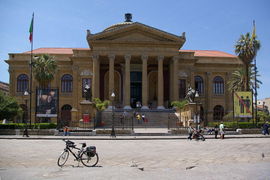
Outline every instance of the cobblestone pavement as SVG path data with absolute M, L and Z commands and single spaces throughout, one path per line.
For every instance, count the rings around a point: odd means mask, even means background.
M 76 143 L 86 142 L 89 145 L 95 145 L 100 156 L 100 160 L 97 167 L 91 168 L 81 166 L 76 168 L 77 162 L 70 157 L 66 165 L 62 168 L 58 167 L 56 163 L 59 155 L 63 150 L 64 146 L 64 142 L 60 140 L 32 140 L 0 139 L 0 180 L 13 179 L 19 180 L 40 179 L 124 179 L 188 179 L 253 179 L 270 179 L 270 138 L 246 138 L 244 139 L 227 139 L 223 140 L 208 139 L 204 142 L 200 141 L 177 140 L 123 140 L 119 141 L 111 140 L 75 140 Z

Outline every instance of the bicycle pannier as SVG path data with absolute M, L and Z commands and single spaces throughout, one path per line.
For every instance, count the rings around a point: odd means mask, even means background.
M 94 146 L 90 146 L 86 148 L 87 155 L 91 157 L 94 157 L 96 153 L 96 147 Z

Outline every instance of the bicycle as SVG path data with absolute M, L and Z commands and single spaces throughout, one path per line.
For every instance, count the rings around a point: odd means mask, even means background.
M 86 143 L 79 143 L 83 145 L 82 146 L 81 148 L 77 148 L 74 142 L 71 142 L 73 141 L 63 139 L 63 140 L 66 144 L 66 146 L 64 150 L 59 157 L 57 162 L 58 166 L 63 167 L 64 165 L 67 161 L 69 157 L 69 153 L 70 153 L 75 157 L 74 161 L 78 161 L 78 166 L 81 161 L 83 165 L 87 167 L 92 167 L 96 166 L 99 160 L 99 157 L 96 151 L 96 147 L 94 146 L 92 146 L 86 147 Z M 73 148 L 74 149 L 78 150 L 78 152 L 77 154 L 73 152 Z

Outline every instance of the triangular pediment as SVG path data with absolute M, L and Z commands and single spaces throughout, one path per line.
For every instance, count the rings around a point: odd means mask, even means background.
M 87 36 L 88 41 L 93 42 L 101 41 L 120 42 L 151 42 L 155 43 L 162 42 L 174 43 L 178 43 L 182 45 L 185 41 L 185 37 L 183 36 L 177 36 L 155 28 L 139 23 L 132 23 L 134 24 L 120 26 L 109 30 L 103 31 L 99 33 L 95 34 L 88 34 L 88 38 Z

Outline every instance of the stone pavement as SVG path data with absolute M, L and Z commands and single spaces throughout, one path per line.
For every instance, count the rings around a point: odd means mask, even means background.
M 100 159 L 97 167 L 93 168 L 83 167 L 80 163 L 80 167 L 76 167 L 77 163 L 71 155 L 65 166 L 61 168 L 57 166 L 57 159 L 65 146 L 64 142 L 60 140 L 53 140 L 9 139 L 0 139 L 0 180 L 27 180 L 31 179 L 38 180 L 46 180 L 50 179 L 61 180 L 85 179 L 110 180 L 127 180 L 131 179 L 142 180 L 158 180 L 193 179 L 220 180 L 235 179 L 252 180 L 257 179 L 268 180 L 270 176 L 270 138 L 244 138 L 240 139 L 234 138 L 222 140 L 209 139 L 205 141 L 194 141 L 173 139 L 169 140 L 139 140 L 135 141 L 125 140 L 117 141 L 105 140 L 83 140 L 79 139 L 74 141 L 79 147 L 79 143 L 86 142 L 88 146 L 92 145 L 96 146 Z

